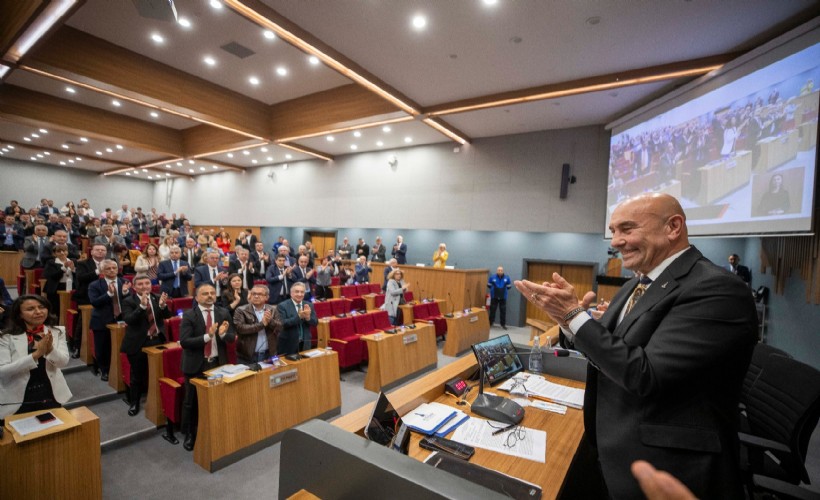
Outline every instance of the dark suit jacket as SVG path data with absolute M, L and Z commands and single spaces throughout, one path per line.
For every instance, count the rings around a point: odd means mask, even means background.
M 264 272 L 260 263 L 262 259 L 256 251 L 257 250 L 251 250 L 249 260 L 253 263 L 254 269 L 256 273 L 255 279 L 265 279 L 265 273 L 270 266 L 275 264 L 268 253 L 263 251 L 263 255 L 268 255 L 268 260 L 264 262 Z
M 21 225 L 15 223 L 12 227 L 12 240 L 15 247 L 19 250 L 23 249 L 23 245 L 25 237 L 24 231 Z M 3 222 L 0 226 L 0 242 L 4 242 L 6 237 L 6 226 Z
M 311 308 L 311 317 L 309 321 L 304 321 L 299 317 L 292 299 L 289 298 L 278 305 L 278 310 L 282 323 L 282 329 L 278 340 L 279 346 L 279 351 L 285 354 L 294 354 L 298 352 L 298 346 L 300 339 L 300 328 L 304 336 L 310 336 L 310 326 L 316 326 L 318 322 L 313 304 L 306 300 L 301 303 L 306 304 Z
M 4 325 L 10 311 L 13 301 L 5 285 L 4 279 L 0 278 L 0 305 L 4 310 L 4 312 L 0 313 L 0 325 Z
M 194 256 L 193 263 L 189 263 L 189 267 L 193 270 L 197 266 L 199 265 L 203 252 L 197 249 L 194 249 Z M 180 246 L 182 251 L 181 258 L 182 260 L 189 261 L 188 249 L 183 245 Z
M 217 283 L 213 282 L 207 263 L 202 265 L 197 266 L 194 271 L 194 284 L 196 289 L 201 283 L 212 283 L 215 287 Z M 220 280 L 220 292 L 225 289 L 228 283 L 227 277 L 226 279 Z M 224 267 L 217 265 L 217 273 L 226 271 Z
M 398 264 L 406 264 L 406 257 L 407 245 L 403 243 L 396 248 L 398 249 L 392 250 L 391 254 L 396 259 Z
M 293 283 L 299 282 L 305 284 L 307 297 L 309 300 L 311 292 L 311 286 L 316 284 L 316 280 L 315 272 L 308 279 L 306 276 L 312 269 L 311 267 L 307 267 L 304 273 L 302 271 L 298 266 L 293 269 L 292 275 Z
M 44 249 L 41 256 L 42 258 L 38 261 L 38 257 L 39 243 L 36 236 L 30 236 L 25 238 L 24 245 L 24 255 L 21 261 L 21 266 L 26 269 L 30 269 L 37 266 L 38 262 L 42 265 L 44 265 L 46 261 L 46 249 L 48 246 L 47 240 L 44 245 Z
M 88 297 L 93 308 L 91 316 L 90 327 L 93 330 L 107 330 L 107 325 L 122 319 L 122 314 L 118 317 L 114 316 L 113 302 L 116 298 L 108 296 L 108 287 L 106 279 L 99 279 L 88 285 Z M 128 296 L 122 292 L 122 287 L 124 282 L 121 278 L 117 278 L 117 292 L 119 296 L 121 313 L 123 310 L 123 303 Z
M 237 336 L 237 352 L 240 358 L 245 359 L 252 359 L 254 354 L 258 336 L 258 332 L 263 329 L 262 323 L 258 321 L 252 304 L 247 304 L 237 308 L 233 317 L 233 321 Z M 272 311 L 273 317 L 266 327 L 264 327 L 270 353 L 276 353 L 278 336 L 282 326 L 277 306 L 266 304 L 264 309 Z
M 371 261 L 374 262 L 382 262 L 382 263 L 386 261 L 386 248 L 382 243 L 381 245 L 372 247 L 372 254 Z
M 68 249 L 68 258 L 75 261 L 79 260 L 80 256 L 80 252 L 77 246 L 72 243 L 67 242 L 66 245 Z M 53 259 L 53 251 L 55 244 L 54 242 L 49 242 L 46 246 L 43 252 L 43 259 L 45 263 Z
M 205 318 L 197 305 L 183 313 L 180 329 L 180 344 L 183 349 L 182 370 L 185 375 L 194 376 L 201 374 L 205 362 L 204 353 Z M 218 359 L 220 365 L 228 363 L 226 343 L 234 342 L 236 337 L 232 321 L 226 309 L 214 305 L 213 318 L 214 324 L 220 324 L 224 321 L 228 321 L 230 326 L 223 339 L 217 334 Z
M 230 262 L 228 270 L 229 274 L 236 273 L 244 278 L 248 289 L 253 288 L 253 283 L 256 278 L 256 268 L 254 264 L 249 259 L 246 265 L 245 272 L 241 271 L 241 263 L 237 260 Z
M 58 292 L 60 281 L 63 275 L 62 265 L 58 264 L 55 259 L 51 259 L 46 265 L 43 270 L 43 276 L 46 280 L 44 291 L 47 294 L 54 294 Z M 72 287 L 76 279 L 72 274 Z M 75 270 L 76 268 L 76 261 L 75 263 Z M 56 306 L 59 304 L 53 304 Z
M 174 287 L 174 283 L 176 275 L 174 272 L 173 262 L 170 260 L 164 260 L 159 263 L 157 277 L 160 281 L 160 290 L 170 296 Z M 184 297 L 188 294 L 188 287 L 187 283 L 191 280 L 192 276 L 190 267 L 185 271 L 179 273 L 180 283 L 180 289 Z M 180 259 L 177 267 L 188 266 L 187 262 Z
M 258 241 L 256 235 L 250 234 L 250 243 L 248 243 L 247 236 L 241 239 L 237 238 L 235 241 L 235 244 L 243 247 L 250 251 L 254 251 L 256 242 Z
M 679 478 L 700 498 L 737 498 L 741 493 L 737 462 L 737 408 L 741 386 L 757 336 L 757 320 L 754 303 L 747 287 L 702 256 L 693 246 L 662 272 L 619 325 L 616 320 L 637 284 L 635 278 L 623 286 L 600 321 L 587 321 L 576 334 L 573 346 L 589 357 L 584 414 L 586 434 L 597 451 L 610 495 L 614 498 L 643 498 L 637 483 L 628 469 L 635 459 L 643 459 Z
M 292 279 L 286 276 L 284 271 L 280 272 L 279 268 L 274 265 L 267 269 L 265 278 L 268 284 L 269 292 L 269 304 L 276 304 L 280 301 L 289 296 L 290 287 L 292 283 Z
M 121 345 L 120 352 L 131 355 L 138 354 L 141 350 L 148 338 L 147 334 L 150 327 L 148 319 L 148 309 L 144 310 L 140 307 L 141 301 L 137 295 L 131 295 L 123 301 L 122 306 L 123 313 L 122 318 L 127 324 L 126 332 Z M 159 306 L 159 298 L 156 294 L 151 294 L 150 299 L 153 306 L 158 333 L 159 338 L 164 341 L 166 338 L 164 334 L 164 320 L 172 316 L 171 310 L 166 306 L 163 310 Z
M 747 266 L 739 265 L 734 273 L 732 270 L 731 265 L 727 265 L 726 269 L 736 275 L 746 283 L 751 286 L 752 275 L 750 270 Z
M 79 304 L 89 304 L 88 293 L 89 284 L 99 279 L 96 269 L 96 262 L 91 258 L 83 260 L 75 261 L 75 285 L 76 290 L 72 298 Z

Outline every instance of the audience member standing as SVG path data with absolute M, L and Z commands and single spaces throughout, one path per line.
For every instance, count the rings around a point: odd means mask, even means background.
M 397 242 L 393 246 L 392 252 L 392 256 L 396 259 L 397 263 L 401 265 L 406 263 L 406 259 L 407 245 L 403 241 L 403 236 L 399 235 L 397 238 Z
M 250 304 L 240 306 L 234 314 L 233 319 L 237 337 L 237 348 L 238 362 L 246 364 L 257 363 L 266 359 L 277 352 L 277 343 L 282 324 L 277 307 L 267 303 L 269 295 L 268 287 L 261 285 L 254 285 L 250 292 Z
M 118 277 L 119 268 L 117 262 L 110 260 L 105 260 L 101 263 L 102 279 L 92 282 L 88 288 L 88 296 L 93 309 L 89 326 L 94 335 L 95 375 L 98 368 L 102 381 L 108 381 L 111 355 L 111 335 L 106 325 L 122 320 L 122 306 L 123 302 L 130 292 L 131 284 Z
M 512 285 L 510 278 L 504 272 L 503 267 L 499 266 L 495 275 L 490 276 L 487 286 L 491 297 L 491 305 L 489 315 L 490 326 L 492 327 L 495 321 L 496 310 L 500 310 L 500 324 L 502 328 L 506 330 L 506 304 L 508 295 L 508 291 Z
M 305 300 L 305 287 L 303 283 L 295 283 L 290 290 L 290 299 L 278 304 L 278 310 L 282 323 L 282 331 L 279 336 L 277 348 L 277 354 L 287 355 L 296 353 L 311 348 L 312 342 L 310 327 L 318 325 L 318 320 L 312 305 L 309 301 Z

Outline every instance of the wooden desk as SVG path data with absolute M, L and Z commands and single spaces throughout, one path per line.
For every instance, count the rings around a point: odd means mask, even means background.
M 341 298 L 341 286 L 337 285 L 331 285 L 330 288 L 332 292 L 332 297 L 333 299 L 337 299 Z
M 16 286 L 20 263 L 24 254 L 22 252 L 0 251 L 0 277 L 5 281 L 7 289 Z
M 378 392 L 417 375 L 422 372 L 435 368 L 437 364 L 437 354 L 435 330 L 433 325 L 418 323 L 415 329 L 406 329 L 403 333 L 389 334 L 377 334 L 365 335 L 361 337 L 366 343 L 368 350 L 368 369 L 364 384 L 365 388 L 374 392 Z
M 809 150 L 815 147 L 817 142 L 818 128 L 818 120 L 816 119 L 809 122 L 802 123 L 799 127 L 799 150 L 804 151 Z
M 121 362 L 120 351 L 121 345 L 125 334 L 126 324 L 113 323 L 107 325 L 111 336 L 111 349 L 110 358 L 109 379 L 108 384 L 117 392 L 121 392 L 125 391 L 125 383 L 123 382 L 122 371 L 123 370 Z
M 93 350 L 90 344 L 91 333 L 90 330 L 90 323 L 93 306 L 89 304 L 85 305 L 79 305 L 78 307 L 80 314 L 82 338 L 81 336 L 80 360 L 87 365 L 93 364 Z
M 413 304 L 404 304 L 399 306 L 399 308 L 402 312 L 402 324 L 407 325 L 414 324 L 415 322 L 413 307 Z M 438 303 L 440 313 L 443 314 L 449 313 L 449 307 L 446 300 L 438 299 L 434 299 L 435 302 Z
M 166 424 L 167 420 L 163 411 L 160 391 L 159 386 L 159 379 L 164 377 L 164 369 L 162 359 L 162 354 L 165 349 L 179 348 L 178 342 L 171 342 L 162 345 L 143 348 L 142 351 L 147 355 L 148 361 L 148 379 L 147 396 L 144 413 L 146 418 L 158 427 Z M 161 350 L 160 347 L 166 347 Z
M 59 301 L 59 308 L 58 325 L 65 325 L 67 310 L 70 309 L 72 294 L 70 291 L 58 290 Z
M 377 294 L 372 293 L 363 296 L 365 303 L 365 308 L 367 312 L 370 312 L 379 309 L 375 304 Z
M 799 131 L 795 129 L 777 136 L 765 138 L 757 142 L 760 152 L 754 165 L 754 171 L 758 173 L 772 170 L 795 157 L 799 146 Z
M 428 267 L 419 267 L 408 264 L 400 266 L 404 274 L 404 279 L 415 299 L 420 300 L 431 297 L 446 297 L 451 300 L 456 310 L 484 304 L 489 274 L 488 269 L 445 269 Z M 370 263 L 373 270 L 371 283 L 384 284 L 384 269 L 386 265 L 382 263 Z
M 12 499 L 102 499 L 102 490 L 100 436 L 100 426 L 98 417 L 85 407 L 79 407 L 69 411 L 82 425 L 20 444 L 14 443 L 11 433 L 7 431 L 0 443 L 0 467 L 3 476 L 2 497 Z
M 264 370 L 242 379 L 209 387 L 206 380 L 196 379 L 192 381 L 197 390 L 199 409 L 198 433 L 194 451 L 194 461 L 206 470 L 213 472 L 276 442 L 283 431 L 295 425 L 313 418 L 328 418 L 339 414 L 341 409 L 341 398 L 338 368 L 338 355 L 334 352 L 329 352 L 324 355 L 289 363 L 286 367 Z M 296 370 L 297 380 L 271 388 L 271 376 L 287 373 Z
M 540 485 L 545 499 L 556 498 L 561 490 L 566 475 L 583 434 L 583 418 L 581 410 L 569 408 L 565 415 L 531 409 L 527 409 L 521 426 L 547 431 L 547 445 L 546 464 L 520 459 L 478 448 L 470 462 Z M 389 393 L 388 398 L 401 416 L 408 413 L 422 403 L 435 401 L 455 407 L 453 398 L 443 394 L 443 383 L 453 377 L 467 377 L 477 368 L 474 356 L 465 356 L 446 366 Z M 332 424 L 348 431 L 362 435 L 371 414 L 373 402 L 335 420 Z M 418 447 L 421 436 L 413 432 L 408 455 L 418 460 L 424 459 L 431 453 Z M 550 381 L 584 389 L 583 382 L 546 375 Z M 457 407 L 472 416 L 469 407 Z M 467 401 L 472 401 L 477 393 L 474 389 Z
M 752 156 L 750 151 L 738 151 L 735 156 L 710 163 L 698 169 L 699 173 L 700 184 L 696 201 L 702 205 L 708 205 L 735 190 L 749 183 L 752 170 Z
M 490 328 L 488 316 L 486 309 L 473 307 L 469 315 L 465 315 L 457 312 L 453 318 L 445 318 L 447 323 L 447 332 L 445 344 L 442 353 L 448 356 L 455 357 L 470 348 L 472 344 L 484 341 L 489 339 L 489 332 Z

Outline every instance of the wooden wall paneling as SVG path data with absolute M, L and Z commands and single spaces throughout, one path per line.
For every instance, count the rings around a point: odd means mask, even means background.
M 578 298 L 581 299 L 588 291 L 593 291 L 597 269 L 597 264 L 561 262 L 551 262 L 527 261 L 526 279 L 536 283 L 553 282 L 553 272 L 558 273 L 574 286 Z M 555 322 L 543 311 L 527 301 L 526 306 L 526 319 L 541 320 L 551 325 Z
M 83 105 L 19 87 L 6 84 L 0 86 L 0 117 L 13 122 L 34 126 L 41 126 L 46 122 L 51 127 L 70 133 L 98 138 L 136 148 L 165 153 L 174 156 L 182 156 L 181 136 L 179 131 L 108 111 Z
M 20 267 L 20 263 L 24 254 L 21 252 L 16 252 L 0 251 L 0 277 L 5 281 L 7 289 L 15 286 Z
M 68 26 L 62 26 L 52 37 L 47 44 L 34 50 L 26 60 L 26 66 L 52 75 L 69 79 L 131 99 L 176 112 L 204 122 L 222 127 L 257 138 L 268 138 L 268 105 L 191 75 Z
M 27 1 L 5 1 L 0 4 L 0 57 L 5 54 L 28 27 L 31 23 L 41 12 L 49 2 L 42 0 L 31 0 Z
M 556 263 L 544 263 L 528 262 L 526 273 L 526 280 L 541 284 L 546 281 L 553 282 L 552 275 L 555 272 L 560 273 L 562 269 L 560 264 Z M 548 315 L 543 311 L 527 301 L 526 304 L 526 319 L 534 319 L 546 322 L 550 325 L 554 323 Z

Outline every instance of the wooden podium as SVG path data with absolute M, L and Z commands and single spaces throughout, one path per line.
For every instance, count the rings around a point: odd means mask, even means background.
M 446 299 L 456 310 L 483 305 L 485 301 L 489 271 L 485 269 L 447 269 L 428 267 L 419 267 L 406 264 L 399 266 L 404 274 L 404 280 L 413 294 L 415 300 L 419 301 L 425 298 L 433 298 Z M 370 263 L 373 270 L 371 274 L 371 283 L 383 284 L 385 264 L 379 263 Z
M 435 331 L 434 326 L 417 322 L 415 329 L 406 329 L 402 332 L 394 334 L 389 333 L 365 335 L 361 337 L 366 343 L 368 351 L 368 369 L 363 386 L 370 391 L 377 392 L 387 389 L 422 372 L 435 368 L 437 364 L 437 355 Z
M 445 318 L 447 323 L 447 332 L 445 344 L 442 353 L 447 356 L 455 357 L 467 350 L 474 344 L 480 342 L 488 340 L 490 328 L 489 321 L 489 317 L 486 309 L 473 307 L 468 315 L 461 312 L 456 312 L 452 318 Z

